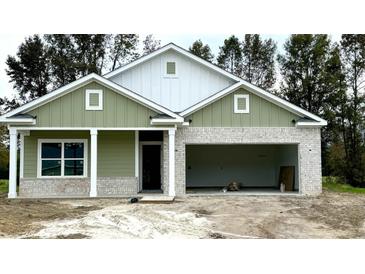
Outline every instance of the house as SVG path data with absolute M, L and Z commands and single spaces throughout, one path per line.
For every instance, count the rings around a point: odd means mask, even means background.
M 134 195 L 140 192 L 161 193 L 172 196 L 186 194 L 188 190 L 220 189 L 231 181 L 238 181 L 244 189 L 266 190 L 270 189 L 278 191 L 280 167 L 287 166 L 294 167 L 294 190 L 300 194 L 313 195 L 321 193 L 321 157 L 320 128 L 326 125 L 326 121 L 206 61 L 171 43 L 105 75 L 90 74 L 7 113 L 0 117 L 0 122 L 8 124 L 10 135 L 10 164 L 9 197 L 97 197 Z M 20 145 L 19 193 L 17 193 L 17 159 L 18 137 Z

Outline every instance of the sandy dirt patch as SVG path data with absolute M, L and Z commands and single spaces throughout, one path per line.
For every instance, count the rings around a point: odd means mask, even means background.
M 325 192 L 318 197 L 241 196 L 193 197 L 179 199 L 172 204 L 129 204 L 124 199 L 68 200 L 38 201 L 9 201 L 4 198 L 0 198 L 0 237 L 77 239 L 86 238 L 148 238 L 213 238 L 217 239 L 232 238 L 365 238 L 365 195 L 345 194 L 330 192 Z

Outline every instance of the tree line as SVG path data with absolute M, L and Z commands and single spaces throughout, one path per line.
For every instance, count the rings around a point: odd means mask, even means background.
M 365 187 L 364 118 L 365 99 L 364 95 L 365 79 L 365 35 L 342 35 L 340 41 L 333 42 L 330 36 L 323 34 L 295 34 L 288 37 L 282 50 L 278 51 L 276 42 L 271 39 L 265 39 L 257 34 L 247 34 L 240 38 L 233 35 L 224 40 L 216 57 L 212 52 L 211 47 L 200 40 L 195 41 L 189 48 L 190 52 L 232 73 L 309 111 L 320 116 L 328 121 L 328 125 L 322 129 L 322 161 L 323 175 L 339 176 L 352 185 Z M 143 40 L 141 50 L 139 36 L 135 34 L 123 34 L 111 35 L 105 34 L 79 35 L 34 35 L 25 39 L 18 49 L 16 56 L 7 56 L 7 73 L 18 95 L 13 98 L 0 98 L 2 111 L 6 111 L 45 94 L 92 72 L 100 74 L 110 71 L 160 47 L 160 41 L 149 35 Z

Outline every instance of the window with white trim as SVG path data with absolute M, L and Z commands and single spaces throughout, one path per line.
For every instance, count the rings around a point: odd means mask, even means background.
M 235 94 L 234 97 L 234 113 L 249 113 L 249 95 L 247 94 Z
M 167 61 L 165 65 L 165 77 L 177 77 L 177 69 L 176 62 L 174 61 Z
M 102 90 L 92 89 L 87 89 L 85 92 L 85 102 L 86 110 L 103 110 L 103 92 Z
M 51 140 L 39 140 L 39 177 L 86 177 L 87 164 L 87 140 Z

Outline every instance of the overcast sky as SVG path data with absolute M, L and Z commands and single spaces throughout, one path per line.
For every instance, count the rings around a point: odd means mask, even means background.
M 0 97 L 6 96 L 11 97 L 14 92 L 12 85 L 9 81 L 9 78 L 5 72 L 6 66 L 5 62 L 8 55 L 15 55 L 18 47 L 24 40 L 25 37 L 31 34 L 0 34 Z M 224 39 L 230 36 L 230 34 L 202 35 L 196 34 L 192 35 L 186 34 L 171 34 L 173 35 L 162 34 L 164 35 L 154 34 L 154 37 L 161 40 L 161 45 L 164 45 L 170 42 L 172 42 L 186 49 L 197 39 L 201 39 L 204 43 L 208 43 L 216 57 L 220 47 L 223 43 Z M 284 43 L 288 36 L 289 35 L 263 35 L 264 38 L 271 38 L 277 42 L 278 50 L 281 51 Z M 330 35 L 334 40 L 338 41 L 341 35 Z M 140 40 L 143 40 L 146 34 L 140 34 Z M 243 34 L 234 34 L 242 40 Z

